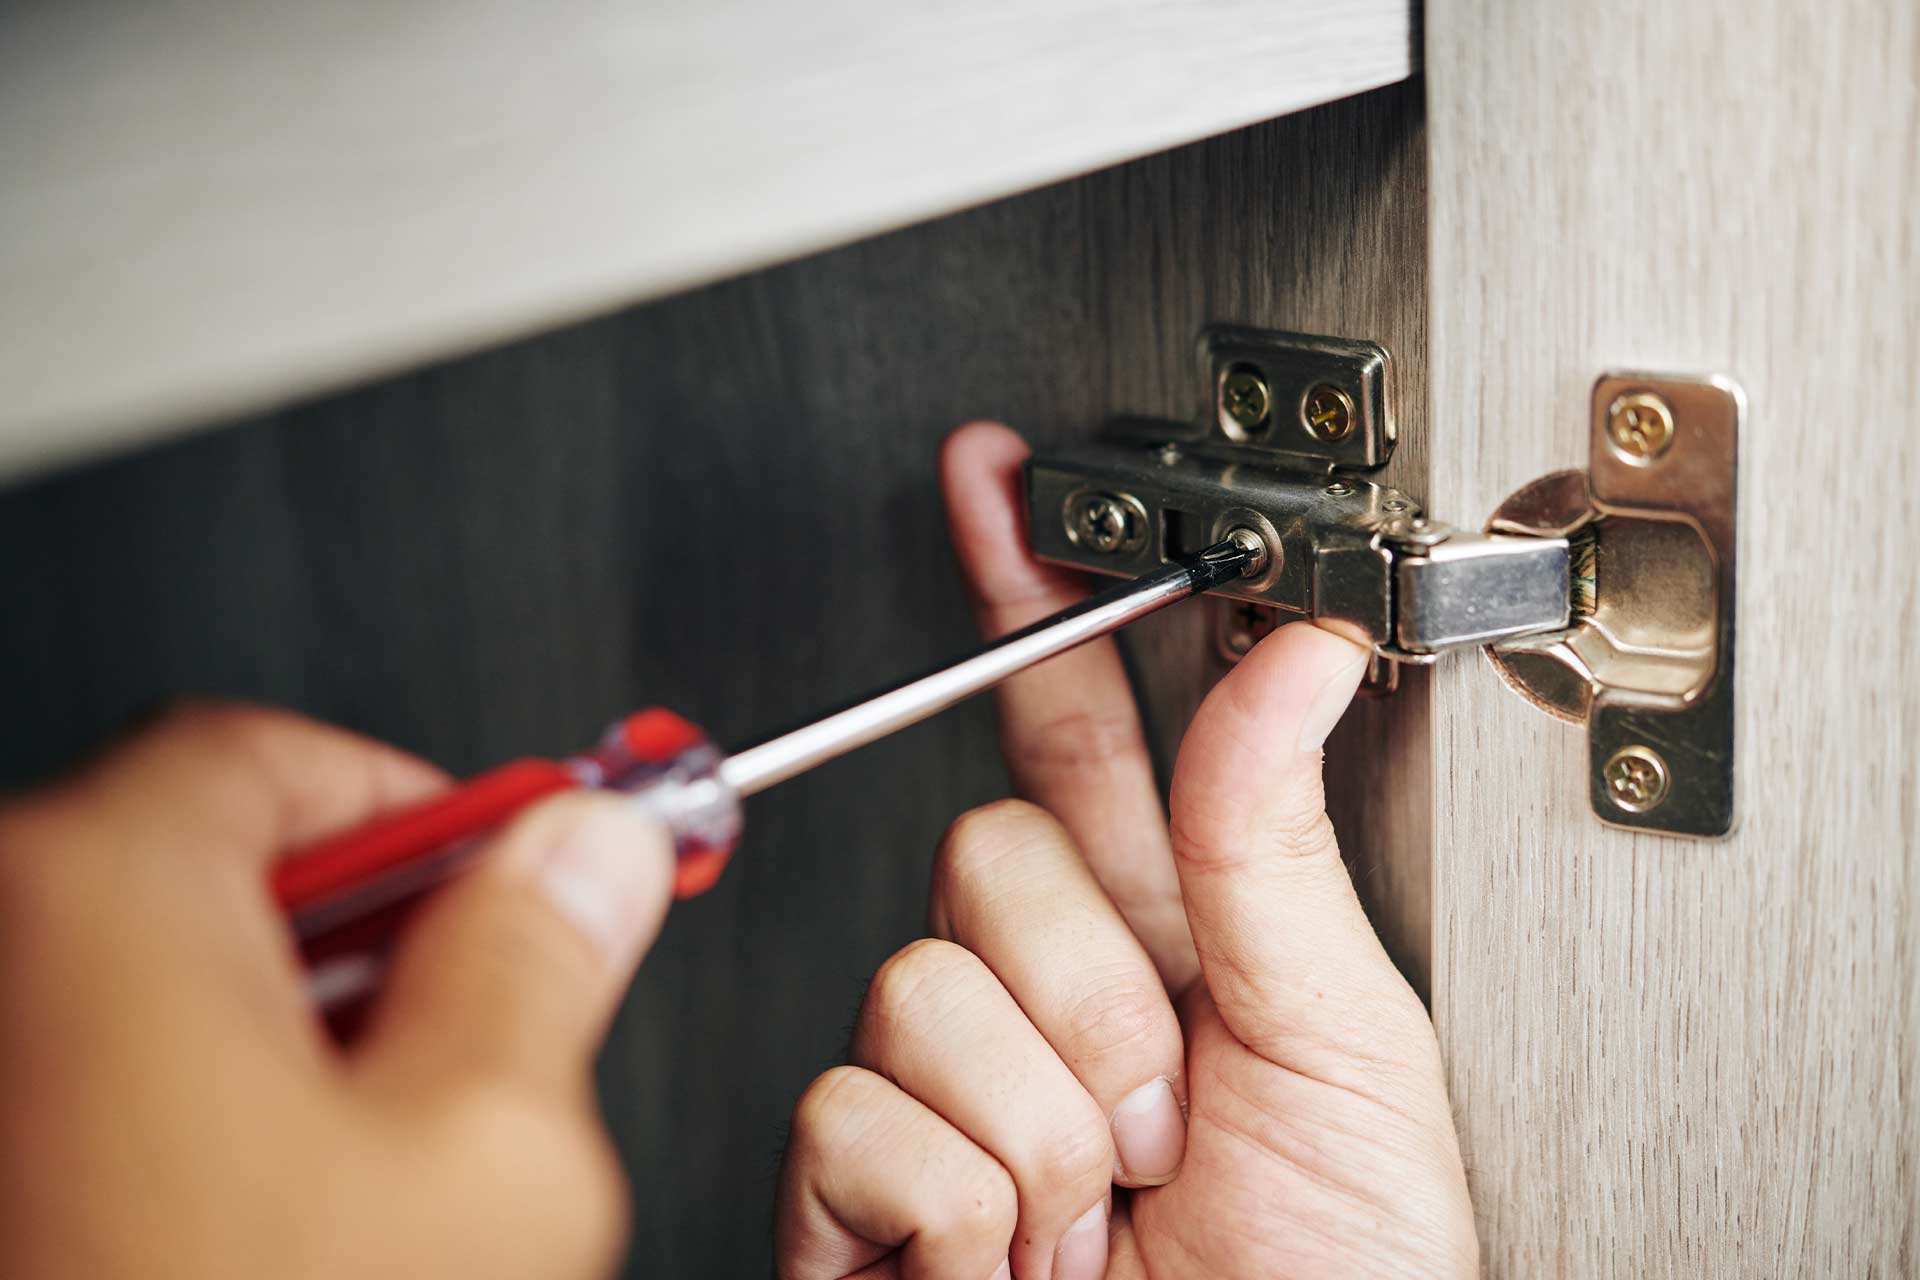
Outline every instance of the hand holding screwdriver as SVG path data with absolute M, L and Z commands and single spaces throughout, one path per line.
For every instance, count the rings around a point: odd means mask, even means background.
M 273 895 L 295 924 L 317 1003 L 330 1008 L 364 992 L 378 974 L 380 948 L 417 897 L 459 869 L 479 837 L 545 796 L 579 786 L 620 792 L 669 829 L 677 849 L 676 897 L 704 892 L 716 881 L 741 831 L 740 799 L 922 719 L 1049 658 L 1214 586 L 1263 571 L 1268 550 L 1251 530 L 1235 529 L 1220 543 L 1068 607 L 955 663 L 727 758 L 694 725 L 663 709 L 644 710 L 614 725 L 595 748 L 560 762 L 526 759 L 500 766 L 422 805 L 387 815 L 294 854 L 274 867 Z

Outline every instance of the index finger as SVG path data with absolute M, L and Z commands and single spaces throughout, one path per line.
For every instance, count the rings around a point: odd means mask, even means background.
M 998 692 L 1003 751 L 1017 792 L 1054 814 L 1083 852 L 1097 879 L 1141 942 L 1170 990 L 1181 990 L 1198 973 L 1161 804 L 1134 699 L 1116 645 L 1100 639 L 1007 681 Z M 967 579 L 981 632 L 992 638 L 1082 600 L 1086 593 L 1073 575 L 1037 563 L 1027 550 L 1020 469 L 1031 450 L 1014 431 L 995 423 L 973 423 L 954 431 L 942 450 L 941 475 L 955 550 Z

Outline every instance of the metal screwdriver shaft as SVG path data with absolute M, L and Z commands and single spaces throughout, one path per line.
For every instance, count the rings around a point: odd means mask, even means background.
M 994 642 L 955 663 L 858 702 L 807 725 L 730 755 L 719 765 L 718 778 L 740 796 L 751 795 L 845 753 L 940 712 L 1036 664 L 1106 634 L 1159 609 L 1232 580 L 1262 572 L 1268 552 L 1263 541 L 1250 530 L 1236 529 L 1222 542 L 1135 579 L 1099 593 L 1081 603 Z
M 300 943 L 315 1001 L 327 1009 L 358 999 L 379 978 L 387 935 L 418 898 L 470 863 L 487 836 L 522 810 L 548 796 L 583 786 L 620 793 L 658 819 L 674 839 L 676 897 L 693 896 L 715 884 L 741 833 L 740 799 L 936 713 L 1029 667 L 1180 600 L 1265 569 L 1270 552 L 1251 530 L 1235 529 L 1220 543 L 1100 594 L 985 647 L 960 661 L 726 758 L 696 726 L 661 708 L 647 708 L 617 721 L 595 746 L 561 760 L 525 758 L 498 766 L 442 793 L 296 851 L 274 865 L 270 887 Z

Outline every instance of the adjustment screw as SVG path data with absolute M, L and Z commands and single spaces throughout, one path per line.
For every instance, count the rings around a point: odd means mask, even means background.
M 1334 497 L 1342 497 L 1349 496 L 1354 493 L 1354 487 L 1347 482 L 1336 480 L 1325 485 L 1324 492 L 1328 495 Z
M 1271 394 L 1267 383 L 1256 368 L 1246 365 L 1236 365 L 1228 371 L 1223 381 L 1221 395 L 1222 405 L 1228 417 L 1244 432 L 1253 432 L 1266 423 L 1271 409 Z
M 1181 449 L 1177 443 L 1169 442 L 1159 446 L 1157 453 L 1158 459 L 1162 465 L 1171 466 L 1180 462 L 1183 456 Z
M 1635 744 L 1618 749 L 1604 764 L 1602 775 L 1609 799 L 1621 810 L 1636 814 L 1648 812 L 1662 803 L 1670 790 L 1670 774 L 1665 760 L 1649 747 Z
M 1330 383 L 1318 383 L 1308 389 L 1301 402 L 1300 417 L 1302 425 L 1309 435 L 1318 441 L 1330 443 L 1344 439 L 1351 433 L 1354 423 L 1354 403 L 1346 392 Z
M 1240 525 L 1229 531 L 1226 540 L 1231 542 L 1239 549 L 1248 554 L 1249 558 L 1239 576 L 1243 578 L 1257 578 L 1266 571 L 1271 558 L 1266 540 L 1255 530 Z
M 1379 526 L 1381 534 L 1391 541 L 1400 544 L 1417 553 L 1444 542 L 1451 536 L 1452 529 L 1443 523 L 1422 517 L 1402 514 L 1393 516 Z
M 1671 444 L 1675 431 L 1671 409 L 1663 398 L 1651 392 L 1638 392 L 1621 396 L 1611 404 L 1608 414 L 1608 436 L 1615 448 L 1630 461 L 1644 465 L 1659 457 Z
M 1071 542 L 1100 554 L 1112 554 L 1136 541 L 1142 528 L 1141 515 L 1135 506 L 1124 499 L 1102 493 L 1087 493 L 1070 498 L 1065 515 L 1067 533 Z

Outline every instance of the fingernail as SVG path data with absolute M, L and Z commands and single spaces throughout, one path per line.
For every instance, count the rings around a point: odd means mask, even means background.
M 1108 1250 L 1107 1205 L 1104 1199 L 1087 1210 L 1068 1230 L 1056 1250 L 1053 1280 L 1100 1280 L 1105 1274 Z
M 657 932 L 670 897 L 671 869 L 670 841 L 660 825 L 639 808 L 611 794 L 573 794 L 548 801 L 525 825 L 509 834 L 510 846 L 500 855 L 507 868 L 527 873 L 537 891 L 615 967 L 630 965 Z
M 1004 1260 L 988 1280 L 1012 1280 L 1010 1260 Z
M 1157 1078 L 1131 1092 L 1114 1110 L 1111 1127 L 1119 1164 L 1128 1182 L 1147 1185 L 1165 1182 L 1177 1171 L 1184 1153 L 1186 1122 L 1171 1086 L 1165 1078 Z
M 1299 723 L 1298 736 L 1298 750 L 1307 753 L 1318 752 L 1350 703 L 1369 664 L 1370 655 L 1363 651 L 1355 650 L 1353 657 L 1337 667 L 1327 675 L 1307 706 Z

